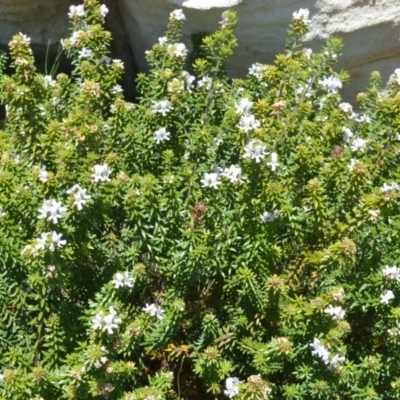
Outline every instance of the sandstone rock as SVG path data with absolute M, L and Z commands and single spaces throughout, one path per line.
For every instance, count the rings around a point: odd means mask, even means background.
M 221 13 L 226 8 L 233 8 L 238 12 L 239 20 L 236 32 L 239 44 L 228 66 L 231 76 L 243 76 L 253 62 L 271 63 L 276 55 L 285 49 L 286 31 L 292 18 L 292 13 L 300 8 L 309 8 L 311 17 L 310 31 L 305 46 L 318 51 L 330 35 L 335 35 L 343 38 L 345 46 L 337 69 L 344 68 L 351 73 L 350 85 L 344 89 L 345 98 L 354 98 L 355 94 L 365 89 L 370 73 L 374 70 L 379 70 L 386 81 L 395 68 L 400 66 L 400 45 L 399 41 L 400 25 L 400 2 L 389 0 L 304 0 L 300 1 L 288 0 L 275 1 L 271 0 L 118 0 L 122 15 L 139 70 L 146 70 L 147 66 L 143 53 L 151 47 L 164 32 L 169 13 L 176 8 L 182 8 L 187 18 L 184 29 L 186 43 L 191 32 L 200 31 L 212 32 L 217 28 Z

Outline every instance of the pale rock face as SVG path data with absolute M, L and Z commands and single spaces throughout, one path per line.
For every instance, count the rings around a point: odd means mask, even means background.
M 143 55 L 164 33 L 169 13 L 176 8 L 182 8 L 187 18 L 184 27 L 184 42 L 189 43 L 189 35 L 194 31 L 212 32 L 217 29 L 223 9 L 231 8 L 237 11 L 239 20 L 236 32 L 239 44 L 227 66 L 232 76 L 243 76 L 253 62 L 271 63 L 277 54 L 284 51 L 287 29 L 292 20 L 292 13 L 301 8 L 308 8 L 310 12 L 311 24 L 305 47 L 310 47 L 317 52 L 329 36 L 335 35 L 343 38 L 345 46 L 336 69 L 344 68 L 351 73 L 350 85 L 344 87 L 343 94 L 352 101 L 357 93 L 365 90 L 370 73 L 375 70 L 381 71 L 385 83 L 394 69 L 400 67 L 400 2 L 391 0 L 272 0 L 119 0 L 120 9 L 139 70 L 146 70 L 147 65 Z

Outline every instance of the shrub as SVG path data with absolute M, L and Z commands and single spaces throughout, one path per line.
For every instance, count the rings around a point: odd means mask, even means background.
M 85 0 L 83 5 L 71 6 L 72 36 L 62 43 L 74 66 L 72 75 L 43 76 L 36 71 L 27 36 L 15 35 L 9 45 L 14 73 L 6 76 L 2 57 L 1 97 L 6 107 L 6 122 L 0 134 L 0 250 L 1 368 L 0 397 L 6 399 L 90 399 L 101 398 L 133 400 L 178 399 L 397 399 L 400 395 L 400 361 L 396 354 L 400 336 L 399 279 L 399 238 L 398 165 L 400 113 L 400 73 L 398 69 L 382 91 L 378 72 L 373 74 L 367 91 L 358 95 L 358 112 L 341 100 L 339 90 L 349 75 L 332 71 L 341 48 L 340 39 L 331 38 L 318 54 L 302 47 L 302 39 L 307 32 L 308 10 L 294 12 L 285 54 L 278 55 L 273 65 L 254 64 L 245 79 L 228 79 L 224 64 L 235 48 L 235 12 L 224 11 L 219 29 L 212 35 L 195 35 L 191 52 L 180 41 L 184 15 L 180 9 L 171 13 L 166 35 L 146 53 L 151 72 L 137 76 L 138 103 L 125 102 L 119 82 L 124 68 L 121 61 L 108 58 L 109 33 L 101 27 L 108 8 L 94 0 Z

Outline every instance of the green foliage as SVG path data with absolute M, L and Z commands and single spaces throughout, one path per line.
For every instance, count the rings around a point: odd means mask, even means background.
M 85 0 L 83 6 L 71 6 L 72 36 L 62 44 L 74 67 L 72 75 L 43 76 L 36 71 L 28 37 L 18 34 L 10 41 L 12 75 L 4 74 L 5 58 L 0 56 L 0 97 L 6 108 L 6 120 L 0 135 L 0 370 L 0 399 L 119 399 L 129 400 L 226 399 L 398 399 L 400 395 L 400 364 L 397 351 L 400 342 L 399 269 L 399 189 L 400 73 L 398 69 L 383 90 L 378 72 L 373 74 L 367 91 L 358 95 L 357 114 L 338 94 L 349 74 L 333 70 L 343 43 L 332 37 L 318 54 L 302 48 L 302 39 L 307 32 L 308 14 L 303 10 L 294 14 L 285 53 L 277 56 L 274 65 L 254 64 L 244 79 L 229 79 L 224 65 L 237 44 L 233 31 L 238 20 L 234 12 L 226 11 L 215 34 L 194 34 L 192 53 L 180 41 L 184 15 L 178 10 L 171 14 L 166 35 L 146 53 L 151 72 L 137 76 L 138 102 L 125 102 L 119 82 L 123 72 L 123 62 L 107 58 L 111 35 L 102 28 L 107 9 L 96 0 Z

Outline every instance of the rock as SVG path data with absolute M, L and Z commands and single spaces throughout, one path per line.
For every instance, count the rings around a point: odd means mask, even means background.
M 239 45 L 228 65 L 231 76 L 243 76 L 253 62 L 271 63 L 277 54 L 285 50 L 286 30 L 292 19 L 292 13 L 302 7 L 310 10 L 311 23 L 305 46 L 318 51 L 329 36 L 334 35 L 343 38 L 345 46 L 336 70 L 343 68 L 349 71 L 351 75 L 350 85 L 344 88 L 343 94 L 347 99 L 354 100 L 355 94 L 365 89 L 370 73 L 374 70 L 379 70 L 382 74 L 385 82 L 396 67 L 400 67 L 400 48 L 399 43 L 400 23 L 400 3 L 389 0 L 304 0 L 300 1 L 288 0 L 273 1 L 269 0 L 119 0 L 120 9 L 139 70 L 147 70 L 147 65 L 143 55 L 164 33 L 169 13 L 177 8 L 182 8 L 187 18 L 184 28 L 184 41 L 188 44 L 190 33 L 198 31 L 212 32 L 217 28 L 221 13 L 226 8 L 236 9 L 239 21 L 236 31 Z

